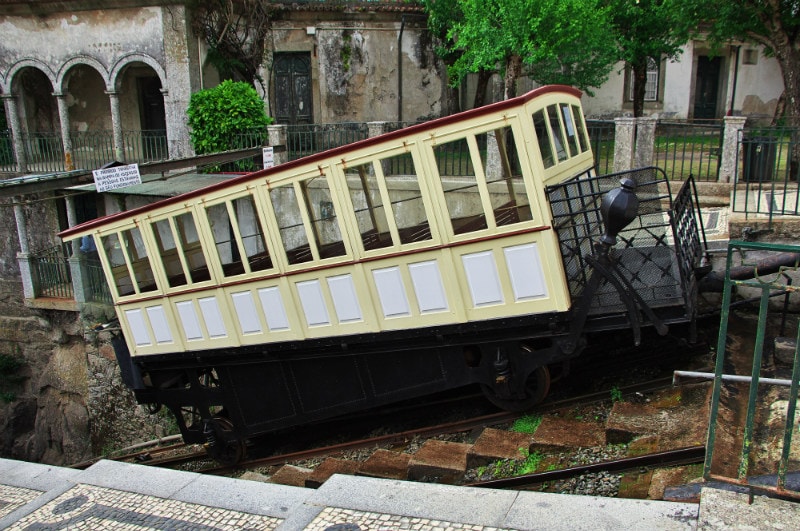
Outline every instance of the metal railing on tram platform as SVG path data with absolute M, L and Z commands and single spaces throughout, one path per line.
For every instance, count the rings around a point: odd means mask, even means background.
M 705 480 L 714 480 L 792 499 L 800 499 L 800 438 L 798 431 L 797 403 L 800 386 L 800 329 L 795 312 L 788 311 L 796 304 L 797 293 L 800 289 L 800 246 L 736 241 L 728 244 L 726 268 L 714 374 L 676 371 L 676 378 L 713 378 L 709 425 L 704 474 Z M 736 308 L 746 305 L 758 311 L 740 312 Z
M 61 244 L 42 251 L 31 254 L 31 265 L 35 297 L 67 299 L 72 299 L 74 294 L 70 269 L 68 261 L 69 249 L 68 244 Z

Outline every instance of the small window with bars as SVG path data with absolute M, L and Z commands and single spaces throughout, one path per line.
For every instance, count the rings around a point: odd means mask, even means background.
M 658 101 L 659 70 L 659 62 L 652 58 L 648 58 L 644 101 Z M 629 81 L 629 93 L 628 97 L 630 101 L 634 101 L 634 79 L 632 70 L 630 70 Z

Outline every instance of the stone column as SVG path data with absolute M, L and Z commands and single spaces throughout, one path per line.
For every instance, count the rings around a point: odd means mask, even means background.
M 25 299 L 31 299 L 35 298 L 35 287 L 31 265 L 27 226 L 22 205 L 22 197 L 16 195 L 13 199 L 14 203 L 14 212 L 20 247 L 20 252 L 17 253 L 17 257 L 23 286 L 23 291 Z
M 376 121 L 372 122 L 367 122 L 368 130 L 368 137 L 371 138 L 376 137 L 384 133 L 388 132 L 389 128 L 389 122 L 381 121 Z
M 122 162 L 126 162 L 124 150 L 124 142 L 123 138 L 120 112 L 119 93 L 116 91 L 106 91 L 106 93 L 109 97 L 111 113 L 114 150 L 114 156 L 116 161 Z
M 724 121 L 723 142 L 718 179 L 719 182 L 733 182 L 735 178 L 738 165 L 738 147 L 747 118 L 743 116 L 725 116 Z
M 62 93 L 54 93 L 53 95 L 56 97 L 60 122 L 62 142 L 64 154 L 65 168 L 66 171 L 71 171 L 75 169 L 75 164 L 71 142 L 70 131 L 69 109 L 66 100 L 66 95 Z
M 83 252 L 79 250 L 80 243 L 76 240 L 71 242 L 71 254 L 68 258 L 68 266 L 70 270 L 73 288 L 73 295 L 76 302 L 84 304 L 87 300 L 87 289 L 89 288 L 88 273 L 86 265 L 86 258 Z M 77 224 L 77 220 L 74 197 L 68 194 L 65 198 L 68 227 L 72 227 Z
M 3 100 L 5 105 L 7 119 L 11 128 L 13 142 L 17 167 L 17 172 L 22 173 L 27 173 L 27 163 L 26 154 L 23 141 L 23 133 L 19 119 L 16 96 L 13 94 L 2 94 L 0 96 Z
M 613 171 L 618 172 L 633 169 L 634 159 L 635 137 L 636 123 L 635 119 L 631 117 L 621 117 L 615 119 L 615 142 Z
M 274 148 L 274 163 L 276 166 L 283 163 L 288 162 L 288 157 L 287 134 L 288 129 L 286 125 L 271 125 L 267 127 L 268 131 L 268 137 L 269 145 Z
M 657 119 L 652 117 L 640 117 L 635 119 L 636 123 L 636 139 L 634 155 L 634 161 L 635 167 L 643 167 L 652 166 L 654 161 L 654 154 L 655 134 Z

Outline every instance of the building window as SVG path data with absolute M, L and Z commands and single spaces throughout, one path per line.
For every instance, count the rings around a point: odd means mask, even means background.
M 644 101 L 658 101 L 659 63 L 652 58 L 648 58 Z M 629 100 L 634 101 L 634 81 L 633 72 L 631 68 L 629 76 Z

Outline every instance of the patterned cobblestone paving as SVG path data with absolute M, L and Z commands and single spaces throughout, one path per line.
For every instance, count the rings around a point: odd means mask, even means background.
M 210 507 L 88 485 L 78 485 L 7 528 L 9 530 L 30 530 L 34 529 L 61 530 L 81 530 L 136 531 L 158 529 L 164 531 L 180 530 L 207 531 L 272 530 L 281 523 L 282 519 Z
M 4 517 L 15 510 L 19 507 L 28 503 L 42 494 L 41 492 L 29 489 L 0 485 L 0 518 Z
M 449 522 L 440 520 L 359 511 L 355 510 L 329 507 L 321 512 L 305 529 L 305 531 L 385 531 L 402 530 L 425 531 L 511 531 L 513 530 L 475 525 Z

